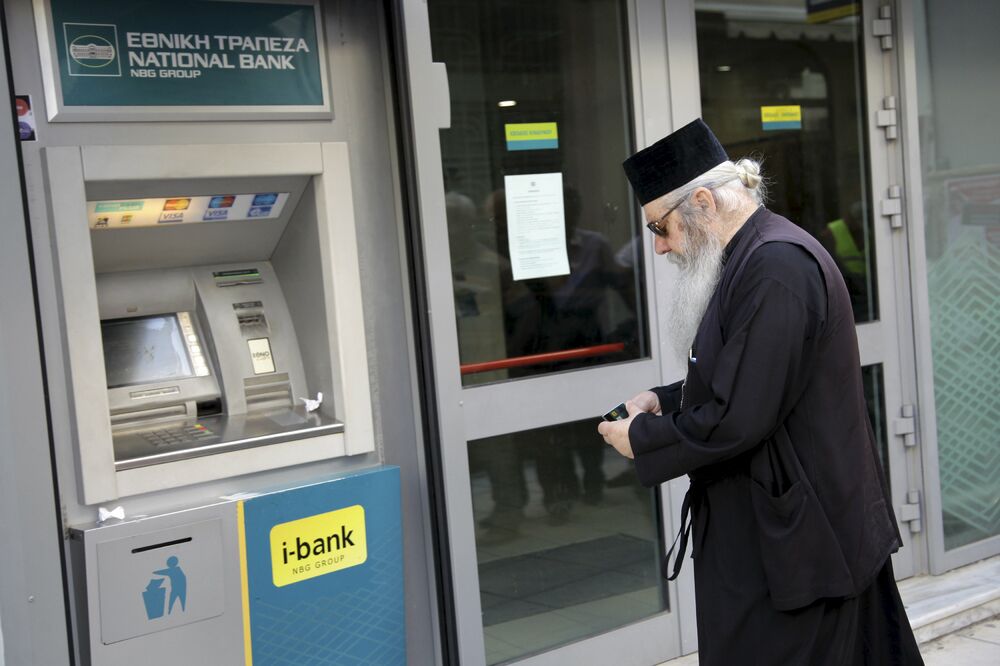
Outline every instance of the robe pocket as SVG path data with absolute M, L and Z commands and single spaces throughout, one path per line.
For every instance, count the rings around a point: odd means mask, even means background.
M 771 519 L 759 525 L 761 530 L 768 530 L 779 536 L 793 527 L 793 521 L 799 520 L 804 512 L 799 510 L 805 500 L 805 494 L 801 481 L 796 481 L 785 492 L 778 496 L 774 496 L 756 480 L 751 479 L 752 485 L 752 491 L 757 497 L 755 508 L 759 504 L 766 508 L 766 516 Z
M 800 478 L 780 495 L 775 496 L 756 480 L 751 480 L 751 499 L 757 524 L 762 563 L 772 603 L 777 610 L 790 610 L 807 605 L 822 595 L 818 591 L 851 584 L 851 576 L 836 536 L 817 498 Z

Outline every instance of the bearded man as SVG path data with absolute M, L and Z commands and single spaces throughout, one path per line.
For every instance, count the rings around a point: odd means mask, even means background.
M 640 481 L 649 487 L 688 473 L 691 484 L 682 509 L 678 554 L 671 572 L 665 558 L 663 574 L 672 580 L 679 572 L 691 533 L 700 662 L 703 666 L 768 665 L 923 664 L 892 574 L 890 556 L 901 545 L 866 408 L 852 308 L 842 276 L 821 244 L 794 224 L 764 208 L 759 164 L 751 160 L 731 161 L 707 125 L 699 119 L 629 158 L 623 166 L 655 237 L 655 250 L 680 266 L 669 333 L 687 365 L 685 381 L 640 393 L 627 403 L 628 419 L 600 424 L 599 433 L 622 455 L 633 458 Z

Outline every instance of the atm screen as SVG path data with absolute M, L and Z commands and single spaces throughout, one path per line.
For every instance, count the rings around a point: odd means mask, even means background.
M 195 374 L 177 314 L 166 314 L 124 319 L 105 320 L 101 322 L 108 388 L 151 383 L 191 377 Z

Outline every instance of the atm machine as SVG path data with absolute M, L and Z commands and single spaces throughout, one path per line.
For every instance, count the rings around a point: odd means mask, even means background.
M 362 661 L 379 653 L 386 663 L 403 663 L 403 628 L 398 470 L 370 464 L 333 477 L 314 471 L 316 463 L 373 452 L 374 436 L 347 145 L 343 143 L 47 147 L 42 154 L 57 290 L 61 311 L 76 489 L 81 505 L 100 507 L 100 521 L 69 526 L 76 621 L 82 662 L 96 665 L 158 663 L 151 655 L 171 655 L 164 663 L 242 664 L 275 662 L 323 626 L 325 647 L 348 645 Z M 211 482 L 283 468 L 300 470 L 275 487 L 222 496 L 210 495 Z M 373 628 L 355 612 L 360 599 L 386 621 L 373 643 Z M 115 508 L 138 496 L 142 515 L 124 515 Z

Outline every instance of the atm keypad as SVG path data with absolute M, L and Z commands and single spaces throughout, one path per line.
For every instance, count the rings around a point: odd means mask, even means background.
M 163 429 L 147 432 L 143 434 L 144 439 L 154 446 L 176 446 L 180 445 L 204 443 L 215 438 L 215 433 L 204 426 L 198 424 L 181 428 Z

